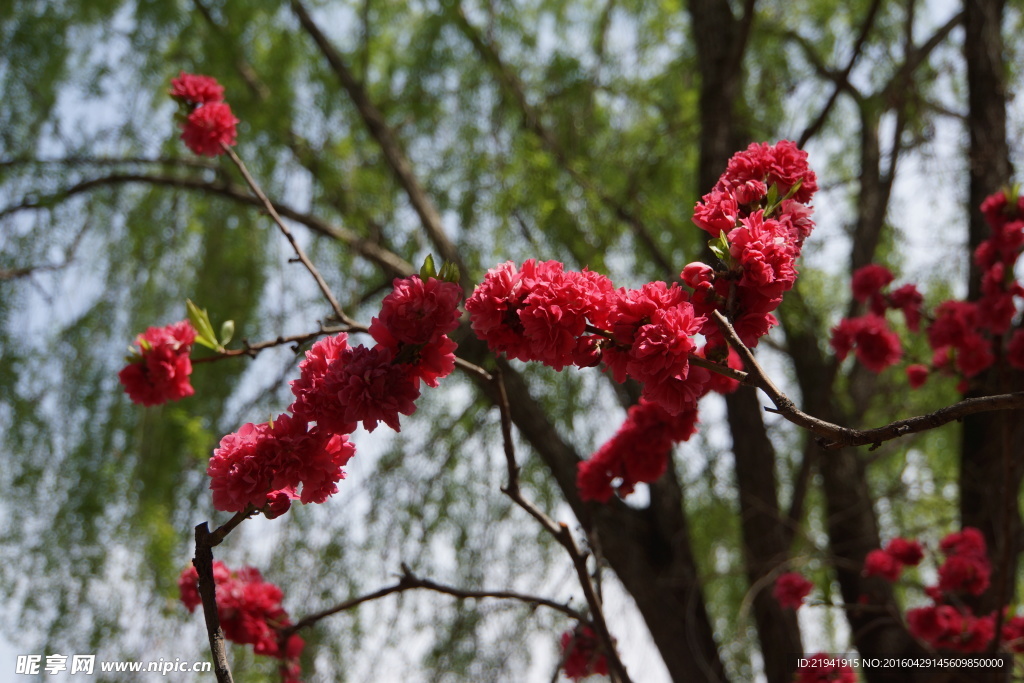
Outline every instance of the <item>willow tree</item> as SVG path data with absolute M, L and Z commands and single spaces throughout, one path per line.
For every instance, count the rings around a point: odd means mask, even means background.
M 828 329 L 857 309 L 845 286 L 852 272 L 872 262 L 923 273 L 909 240 L 931 206 L 898 194 L 924 162 L 942 170 L 945 252 L 930 277 L 927 302 L 981 291 L 966 265 L 985 228 L 965 211 L 1011 180 L 1004 105 L 1015 76 L 993 54 L 1005 12 L 1000 3 L 971 4 L 948 16 L 928 3 L 743 2 L 640 3 L 538 0 L 506 8 L 471 2 L 94 2 L 67 4 L 16 2 L 1 10 L 0 135 L 3 420 L 5 424 L 3 578 L 8 636 L 26 651 L 98 651 L 109 659 L 202 654 L 202 629 L 176 603 L 178 574 L 192 556 L 191 527 L 219 515 L 211 507 L 204 467 L 220 436 L 279 412 L 307 343 L 195 367 L 195 396 L 157 408 L 136 409 L 116 384 L 125 344 L 147 326 L 181 320 L 188 297 L 251 343 L 316 332 L 339 322 L 232 163 L 191 155 L 181 144 L 167 88 L 181 70 L 217 76 L 240 120 L 237 149 L 349 315 L 368 323 L 394 279 L 414 272 L 429 254 L 459 265 L 467 294 L 494 264 L 537 258 L 608 274 L 618 286 L 677 279 L 685 263 L 713 259 L 690 217 L 695 201 L 715 184 L 730 155 L 755 140 L 792 139 L 809 149 L 820 183 L 818 230 L 806 246 L 798 283 L 777 313 L 782 325 L 757 350 L 775 379 L 809 414 L 851 428 L 871 427 L 952 404 L 961 397 L 951 380 L 911 391 L 897 370 L 877 375 L 833 356 Z M 668 472 L 630 498 L 602 504 L 580 499 L 576 466 L 609 438 L 641 391 L 599 372 L 579 373 L 499 360 L 464 328 L 458 338 L 463 360 L 503 375 L 526 495 L 587 541 L 591 570 L 607 584 L 606 613 L 628 670 L 644 681 L 664 674 L 649 662 L 641 618 L 672 680 L 788 680 L 805 649 L 892 655 L 925 653 L 900 616 L 924 598 L 863 574 L 865 556 L 897 534 L 936 539 L 962 524 L 983 529 L 994 571 L 993 587 L 973 607 L 987 610 L 1014 602 L 1018 548 L 1013 413 L 981 417 L 868 448 L 828 449 L 810 433 L 762 411 L 766 399 L 749 387 L 705 407 L 700 435 L 675 450 Z M 364 438 L 339 493 L 326 506 L 298 506 L 278 520 L 252 520 L 217 549 L 219 559 L 255 565 L 284 588 L 296 617 L 375 591 L 403 569 L 460 589 L 500 588 L 585 604 L 563 551 L 507 498 L 499 402 L 492 384 L 457 374 L 392 436 Z M 551 677 L 566 616 L 518 605 L 403 591 L 322 622 L 308 632 L 304 672 L 361 681 L 402 674 L 430 680 Z M 771 594 L 772 582 L 790 569 L 808 573 L 822 592 L 810 635 Z M 1017 390 L 1018 376 L 994 369 L 967 387 L 971 397 Z M 948 142 L 965 117 L 971 134 L 966 153 Z M 865 670 L 870 680 L 907 680 L 907 673 Z M 235 669 L 266 667 L 238 649 Z M 999 443 L 982 445 L 976 433 L 1001 434 Z M 1006 484 L 994 497 L 985 492 L 993 478 Z M 872 609 L 845 609 L 866 595 Z

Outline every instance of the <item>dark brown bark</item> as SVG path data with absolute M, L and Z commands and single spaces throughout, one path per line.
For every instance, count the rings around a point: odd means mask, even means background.
M 793 655 L 803 651 L 795 610 L 781 607 L 771 592 L 774 577 L 787 569 L 789 539 L 779 506 L 775 470 L 775 451 L 766 435 L 759 402 L 753 389 L 745 387 L 726 397 L 735 462 L 736 480 L 739 494 L 740 518 L 746 575 L 751 586 L 760 588 L 753 596 L 753 613 L 764 661 L 764 671 L 769 683 L 792 681 L 796 663 Z
M 781 609 L 768 588 L 772 585 L 769 578 L 788 558 L 788 539 L 779 509 L 775 468 L 775 453 L 763 422 L 761 407 L 753 392 L 745 389 L 727 398 L 729 420 L 733 441 L 746 574 L 752 586 L 766 586 L 754 595 L 753 612 L 767 679 L 773 683 L 791 680 L 796 665 L 792 655 L 801 651 L 799 630 L 794 614 Z M 707 192 L 714 186 L 732 154 L 749 142 L 735 119 L 735 103 L 742 84 L 742 60 L 753 19 L 754 2 L 746 2 L 743 15 L 737 19 L 725 0 L 691 0 L 689 7 L 701 76 L 700 96 L 701 130 L 698 178 L 700 192 Z
M 603 555 L 634 599 L 674 682 L 718 682 L 727 680 L 714 637 L 693 555 L 681 488 L 671 472 L 651 486 L 651 505 L 645 510 L 635 510 L 614 499 L 608 504 L 585 503 L 579 497 L 576 485 L 576 465 L 580 458 L 572 446 L 565 442 L 530 393 L 522 378 L 502 361 L 512 418 L 521 435 L 535 450 L 549 468 L 583 528 L 597 539 Z M 485 358 L 487 352 L 483 342 L 467 337 L 460 341 L 460 353 L 473 360 Z M 494 392 L 491 384 L 480 382 L 480 388 L 487 393 Z
M 1022 469 L 1017 461 L 1024 444 L 1024 426 L 1018 413 L 968 416 L 963 422 L 959 484 L 961 524 L 981 529 L 986 540 L 993 569 L 992 586 L 973 606 L 976 611 L 986 613 L 1012 602 L 1014 597 L 1022 528 L 1018 499 L 1021 483 Z M 972 252 L 990 233 L 978 208 L 983 200 L 1009 183 L 1012 173 L 1006 136 L 1006 88 L 1002 23 L 1005 4 L 1003 0 L 965 0 L 965 27 L 964 50 L 968 81 L 969 185 L 969 245 Z M 967 397 L 1024 389 L 1024 373 L 1009 372 L 1002 362 L 972 380 Z M 977 299 L 981 293 L 981 273 L 972 259 L 969 284 L 969 299 Z M 1008 680 L 1004 674 L 987 672 L 977 680 L 984 683 Z

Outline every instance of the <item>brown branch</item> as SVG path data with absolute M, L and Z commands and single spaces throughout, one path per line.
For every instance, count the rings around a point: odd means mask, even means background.
M 440 215 L 414 173 L 411 164 L 395 132 L 387 123 L 383 114 L 371 100 L 364 86 L 349 69 L 343 58 L 322 32 L 299 0 L 292 0 L 291 7 L 300 24 L 316 44 L 353 102 L 360 116 L 379 146 L 388 164 L 420 219 L 423 228 L 443 259 L 455 263 L 464 275 L 468 272 L 455 247 L 446 234 Z
M 223 537 L 218 538 L 209 532 L 208 523 L 204 522 L 195 527 L 195 540 L 196 548 L 193 563 L 198 575 L 198 587 L 202 602 L 205 620 L 215 672 L 218 683 L 234 683 L 227 657 L 223 632 L 220 626 L 216 598 L 216 590 L 213 572 L 213 559 L 212 548 L 220 543 Z
M 452 596 L 460 600 L 493 598 L 517 601 L 534 606 L 545 606 L 584 623 L 589 623 L 585 616 L 567 605 L 542 597 L 504 590 L 477 590 L 463 589 L 438 583 L 415 575 L 407 565 L 402 564 L 402 573 L 398 582 L 368 594 L 347 600 L 334 606 L 302 618 L 292 625 L 282 630 L 282 637 L 286 640 L 292 634 L 304 628 L 310 627 L 325 618 L 353 608 L 361 604 L 393 594 L 415 589 L 428 590 Z
M 528 102 L 524 85 L 514 72 L 508 68 L 493 44 L 487 42 L 479 30 L 468 20 L 460 4 L 456 4 L 454 17 L 459 28 L 483 60 L 494 72 L 499 83 L 511 96 L 518 108 L 525 128 L 535 135 L 543 147 L 554 159 L 562 170 L 582 189 L 595 195 L 600 201 L 616 218 L 630 227 L 635 235 L 661 270 L 674 276 L 677 272 L 667 259 L 646 225 L 625 203 L 618 200 L 598 185 L 574 165 L 552 131 L 544 125 L 540 110 Z
M 557 523 L 523 496 L 519 484 L 519 468 L 516 461 L 512 431 L 511 411 L 500 367 L 493 379 L 498 398 L 497 402 L 501 420 L 501 428 L 509 480 L 507 485 L 500 490 L 529 514 L 557 541 L 563 546 L 571 558 L 579 581 L 591 611 L 592 623 L 608 660 L 612 680 L 621 683 L 632 683 L 619 656 L 605 619 L 601 600 L 596 591 L 586 564 L 586 558 L 577 545 L 574 536 L 565 523 Z
M 792 423 L 804 428 L 819 436 L 818 444 L 824 449 L 833 450 L 850 446 L 872 445 L 872 451 L 884 442 L 910 434 L 930 430 L 972 414 L 1001 410 L 1024 410 L 1024 392 L 1019 392 L 966 399 L 928 414 L 902 419 L 877 428 L 860 430 L 840 426 L 812 416 L 798 409 L 793 401 L 778 388 L 758 363 L 750 349 L 744 345 L 727 319 L 717 310 L 712 314 L 730 345 L 739 353 L 746 367 L 750 369 L 748 379 L 743 383 L 759 388 L 767 394 L 776 408 L 766 410 L 777 413 Z
M 105 187 L 124 184 L 139 183 L 199 191 L 253 206 L 262 207 L 263 203 L 240 186 L 221 181 L 209 181 L 198 178 L 181 177 L 153 174 L 118 173 L 83 181 L 52 195 L 0 209 L 0 219 L 21 211 L 46 209 L 56 201 L 63 201 L 71 197 Z M 346 244 L 362 257 L 376 264 L 393 276 L 404 277 L 416 272 L 412 265 L 397 255 L 374 242 L 361 237 L 354 232 L 282 204 L 274 203 L 274 207 L 280 216 L 304 225 L 312 231 Z
M 14 280 L 30 276 L 39 272 L 51 272 L 61 270 L 71 265 L 81 241 L 91 225 L 90 221 L 86 220 L 82 225 L 66 249 L 63 261 L 59 263 L 43 264 L 10 269 L 0 271 L 0 281 Z
M 230 146 L 222 142 L 221 146 L 242 174 L 247 184 L 291 245 L 301 263 L 311 274 L 333 310 L 338 320 L 349 326 L 355 325 L 355 321 L 348 317 L 344 312 L 340 304 L 316 267 L 309 259 L 270 201 L 251 175 L 243 162 Z
M 835 86 L 828 100 L 815 120 L 804 130 L 797 143 L 798 147 L 803 148 L 812 136 L 818 133 L 824 124 L 840 93 L 851 86 L 848 79 L 862 52 L 879 10 L 882 4 L 881 0 L 873 0 L 854 45 L 852 53 L 845 68 L 833 78 Z
M 337 334 L 343 332 L 366 332 L 367 328 L 360 326 L 344 326 L 342 327 L 321 327 L 319 331 L 289 336 L 279 336 L 275 339 L 251 344 L 248 340 L 242 339 L 243 348 L 239 349 L 229 349 L 215 353 L 215 355 L 191 360 L 192 364 L 214 362 L 230 358 L 242 356 L 255 357 L 263 350 L 292 343 L 297 346 L 316 339 L 321 336 Z

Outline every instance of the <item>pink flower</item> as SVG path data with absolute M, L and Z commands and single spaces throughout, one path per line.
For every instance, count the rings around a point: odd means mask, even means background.
M 944 649 L 962 652 L 981 652 L 989 645 L 995 633 L 993 616 L 975 617 L 966 609 L 962 612 L 952 605 L 937 605 L 909 610 L 907 616 L 909 630 L 912 635 L 926 642 L 935 649 Z
M 396 431 L 400 431 L 399 414 L 411 415 L 416 411 L 415 402 L 420 393 L 415 368 L 407 364 L 394 362 L 393 351 L 387 347 L 378 345 L 370 349 L 362 346 L 345 349 L 339 360 L 332 365 L 324 381 L 324 393 L 339 403 L 341 420 L 346 423 L 361 422 L 368 431 L 373 431 L 381 420 Z
M 305 420 L 317 422 L 319 428 L 335 433 L 343 434 L 350 433 L 356 429 L 357 425 L 355 421 L 345 421 L 344 416 L 344 407 L 339 401 L 337 395 L 329 390 L 324 382 L 334 364 L 339 362 L 343 354 L 349 347 L 346 334 L 342 333 L 336 336 L 326 337 L 316 342 L 305 355 L 305 360 L 299 364 L 300 378 L 291 382 L 291 387 L 295 400 L 289 408 L 296 416 Z
M 577 485 L 582 499 L 607 502 L 616 490 L 622 497 L 632 493 L 637 483 L 650 483 L 656 481 L 667 469 L 672 446 L 677 442 L 687 440 L 696 432 L 697 414 L 696 408 L 673 416 L 658 404 L 641 399 L 641 402 L 631 407 L 622 426 L 591 458 L 578 464 Z
M 854 670 L 848 666 L 842 666 L 839 658 L 822 653 L 819 653 L 810 658 L 814 662 L 799 668 L 796 673 L 795 683 L 856 683 L 857 679 Z
M 1024 652 L 1024 617 L 1018 616 L 1014 616 L 1006 620 L 1003 625 L 1002 634 L 1003 645 L 1012 652 L 1017 653 Z
M 947 559 L 939 569 L 939 590 L 946 592 L 964 592 L 974 595 L 981 595 L 989 585 L 991 566 L 987 556 L 985 539 L 978 529 L 966 526 L 961 532 L 948 534 L 940 543 L 940 549 L 947 555 Z
M 425 281 L 416 275 L 407 278 L 395 279 L 392 292 L 383 300 L 380 316 L 372 320 L 370 331 L 377 343 L 385 343 L 373 331 L 382 327 L 398 342 L 415 345 L 433 342 L 458 327 L 460 314 L 458 307 L 462 297 L 462 291 L 458 284 L 430 278 Z
M 161 328 L 149 327 L 145 333 L 137 336 L 135 343 L 139 348 L 129 364 L 119 372 L 119 379 L 128 395 L 134 403 L 151 406 L 177 400 L 195 394 L 189 380 L 192 369 L 189 354 L 197 332 L 187 320 Z
M 862 303 L 868 301 L 894 280 L 893 274 L 885 267 L 875 264 L 869 264 L 858 269 L 852 276 L 851 286 L 855 300 Z
M 307 431 L 307 422 L 283 413 L 270 423 L 244 425 L 239 431 L 225 436 L 209 461 L 207 472 L 211 479 L 214 507 L 222 511 L 237 512 L 245 510 L 249 505 L 266 510 L 274 517 L 288 509 L 284 499 L 300 498 L 303 503 L 321 503 L 338 490 L 336 484 L 345 476 L 342 468 L 354 454 L 354 447 L 345 436 L 317 430 Z M 297 493 L 301 485 L 301 496 Z
M 923 550 L 919 542 L 898 537 L 891 540 L 885 548 L 885 552 L 892 556 L 905 565 L 915 566 L 919 564 L 923 558 Z
M 918 364 L 914 364 L 907 367 L 906 370 L 908 381 L 911 388 L 915 389 L 919 388 L 925 384 L 928 378 L 929 372 L 929 368 L 926 366 Z
M 919 330 L 922 315 L 921 310 L 923 303 L 923 297 L 913 284 L 906 284 L 892 291 L 888 298 L 888 302 L 891 307 L 902 311 L 909 329 L 915 332 Z
M 562 663 L 563 671 L 566 677 L 575 680 L 595 675 L 608 675 L 608 669 L 606 657 L 601 651 L 600 644 L 594 631 L 588 626 L 578 625 L 576 629 L 563 633 L 561 637 Z
M 170 97 L 181 100 L 190 105 L 197 105 L 223 101 L 224 88 L 212 77 L 187 73 L 182 71 L 177 78 L 171 79 Z
M 716 239 L 723 232 L 727 234 L 735 227 L 740 214 L 739 206 L 733 193 L 719 189 L 713 189 L 709 194 L 705 195 L 695 208 L 692 219 L 695 224 Z
M 233 146 L 236 141 L 238 119 L 232 113 L 229 105 L 223 102 L 211 102 L 197 108 L 189 114 L 182 126 L 183 130 L 181 138 L 189 149 L 196 154 L 213 157 L 223 153 L 223 145 Z
M 216 591 L 218 616 L 225 638 L 239 644 L 252 644 L 255 653 L 284 660 L 293 681 L 299 672 L 298 659 L 304 646 L 302 638 L 293 634 L 286 643 L 284 649 L 280 647 L 281 631 L 291 625 L 291 620 L 281 604 L 284 595 L 278 586 L 264 581 L 259 571 L 251 567 L 244 567 L 236 571 L 230 571 L 224 563 L 216 561 L 213 573 Z M 185 569 L 178 580 L 182 601 L 192 612 L 200 602 L 198 591 L 198 573 L 194 566 Z
M 973 557 L 984 557 L 986 553 L 986 544 L 983 534 L 975 527 L 964 527 L 962 531 L 950 533 L 940 541 L 940 548 L 946 555 L 961 555 Z
M 884 319 L 872 313 L 858 318 L 843 319 L 832 331 L 831 344 L 840 360 L 845 359 L 851 349 L 855 349 L 857 358 L 865 367 L 877 373 L 898 362 L 902 355 L 902 349 L 898 336 L 889 329 Z
M 939 567 L 939 589 L 947 593 L 964 592 L 974 595 L 980 595 L 988 588 L 990 580 L 990 565 L 986 558 L 952 555 Z
M 801 185 L 791 199 L 806 205 L 817 190 L 816 176 L 807 163 L 807 154 L 790 141 L 782 140 L 773 146 L 768 143 L 751 143 L 745 151 L 735 154 L 731 159 L 719 183 L 727 188 L 739 188 L 738 203 L 745 204 L 757 200 L 756 183 L 766 186 L 777 185 L 779 198 L 785 197 L 795 185 Z
M 896 581 L 899 577 L 902 571 L 903 565 L 900 560 L 884 550 L 877 549 L 869 552 L 865 559 L 863 572 L 864 576 L 877 576 L 889 581 Z
M 813 584 L 799 573 L 790 572 L 782 574 L 776 579 L 772 593 L 774 597 L 783 608 L 798 609 L 802 606 L 804 599 L 813 589 Z

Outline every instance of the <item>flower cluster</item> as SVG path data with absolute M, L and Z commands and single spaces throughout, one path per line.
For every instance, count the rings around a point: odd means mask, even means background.
M 561 653 L 562 669 L 566 677 L 576 680 L 594 675 L 608 675 L 607 657 L 602 653 L 596 634 L 589 626 L 578 625 L 576 629 L 564 632 L 561 637 Z
M 182 131 L 181 138 L 189 149 L 196 154 L 213 157 L 223 153 L 223 145 L 234 145 L 236 140 L 238 119 L 234 117 L 229 105 L 223 101 L 224 89 L 216 80 L 211 77 L 181 72 L 177 78 L 172 79 L 170 95 L 184 107 L 183 118 L 180 124 Z
M 831 345 L 841 361 L 854 349 L 857 358 L 864 366 L 877 373 L 900 361 L 904 352 L 898 336 L 889 326 L 885 317 L 887 310 L 898 310 L 903 313 L 908 328 L 915 332 L 919 330 L 922 314 L 923 297 L 913 284 L 907 284 L 888 292 L 888 286 L 896 279 L 886 267 L 871 263 L 854 272 L 851 282 L 854 299 L 869 308 L 864 316 L 844 319 L 832 330 Z
M 907 367 L 908 380 L 912 389 L 922 386 L 934 371 L 970 379 L 992 366 L 1002 352 L 1011 367 L 1024 369 L 1024 329 L 1013 330 L 1013 321 L 1024 298 L 1024 286 L 1014 278 L 1014 267 L 1024 247 L 1024 196 L 1010 202 L 1005 191 L 986 198 L 981 207 L 993 234 L 975 250 L 974 259 L 982 273 L 980 298 L 975 301 L 944 301 L 937 306 L 925 331 L 932 354 L 930 365 L 915 363 Z M 869 305 L 869 312 L 863 317 L 843 320 L 832 332 L 832 345 L 841 360 L 854 348 L 859 362 L 877 373 L 900 360 L 903 352 L 898 337 L 886 324 L 884 316 L 887 309 L 903 310 L 909 330 L 918 332 L 922 318 L 922 295 L 909 283 L 890 292 L 885 290 L 895 277 L 884 267 L 871 264 L 854 273 L 852 287 L 855 300 Z
M 802 606 L 804 600 L 813 588 L 813 584 L 802 575 L 794 572 L 790 572 L 780 575 L 776 580 L 772 592 L 773 596 L 782 607 L 796 610 Z
M 461 289 L 457 284 L 437 279 L 413 276 L 394 280 L 394 290 L 383 300 L 380 316 L 373 319 L 369 332 L 377 343 L 372 347 L 350 346 L 345 333 L 319 340 L 308 352 L 299 367 L 301 376 L 290 384 L 295 399 L 288 411 L 267 424 L 246 424 L 237 432 L 224 437 L 210 460 L 208 469 L 215 508 L 235 513 L 251 506 L 273 517 L 284 513 L 295 498 L 304 503 L 321 503 L 337 491 L 337 483 L 345 476 L 342 468 L 355 453 L 347 437 L 361 424 L 370 432 L 381 422 L 399 431 L 399 414 L 412 415 L 422 382 L 432 386 L 453 371 L 455 343 L 446 335 L 458 326 Z
M 719 310 L 729 318 L 745 345 L 752 347 L 778 322 L 772 313 L 781 303 L 783 293 L 793 287 L 797 274 L 795 264 L 806 238 L 814 227 L 808 204 L 817 188 L 816 177 L 807 165 L 807 155 L 788 140 L 775 144 L 755 143 L 733 157 L 715 187 L 697 204 L 693 218 L 695 223 L 716 238 L 709 244 L 725 265 L 725 271 L 716 271 L 706 264 L 693 263 L 683 271 L 683 280 L 695 291 L 692 301 L 697 314 L 705 318 L 702 332 L 712 344 L 721 344 L 721 333 L 709 315 L 712 310 Z
M 686 291 L 678 285 L 652 281 L 638 289 L 615 288 L 607 277 L 590 271 L 567 271 L 556 261 L 539 262 L 530 259 L 519 268 L 510 261 L 491 269 L 466 303 L 474 333 L 494 351 L 523 361 L 539 361 L 561 371 L 565 366 L 592 367 L 602 363 L 617 382 L 632 378 L 643 384 L 642 397 L 675 416 L 693 409 L 698 399 L 706 393 L 711 373 L 689 363 L 689 356 L 698 350 L 694 338 L 706 320 L 696 314 Z
M 798 683 L 856 683 L 857 679 L 856 675 L 852 668 L 843 663 L 842 659 L 835 656 L 823 653 L 818 653 L 808 659 L 812 660 L 798 669 L 794 681 Z
M 151 327 L 137 337 L 135 343 L 138 348 L 129 359 L 129 364 L 120 371 L 118 377 L 126 392 L 134 403 L 150 406 L 156 405 L 193 395 L 194 391 L 189 379 L 192 369 L 189 355 L 197 332 L 188 321 L 181 321 L 161 328 Z
M 250 566 L 232 572 L 223 562 L 214 562 L 213 571 L 218 616 L 225 638 L 236 643 L 253 645 L 254 653 L 280 659 L 282 679 L 286 683 L 297 683 L 300 670 L 298 660 L 304 646 L 304 639 L 294 634 L 282 643 L 282 631 L 292 625 L 288 615 L 281 605 L 282 591 L 275 585 L 264 581 L 259 571 Z M 192 613 L 201 602 L 198 586 L 198 571 L 192 566 L 183 571 L 178 580 L 181 601 Z
M 656 481 L 666 471 L 674 444 L 688 440 L 696 431 L 698 416 L 696 405 L 673 415 L 658 404 L 642 398 L 639 403 L 629 409 L 626 420 L 616 433 L 589 459 L 578 464 L 577 485 L 582 499 L 607 502 L 615 492 L 622 498 L 632 493 L 637 483 L 650 483 Z M 738 387 L 738 382 L 716 373 L 711 373 L 701 395 L 713 390 L 722 393 L 729 393 Z M 743 363 L 732 349 L 725 360 L 731 368 L 740 369 Z M 697 355 L 704 356 L 705 349 L 701 349 Z
M 870 552 L 865 558 L 864 571 L 864 576 L 878 576 L 889 581 L 896 581 L 901 574 L 904 566 L 915 566 L 919 564 L 924 556 L 921 545 L 917 541 L 894 537 L 884 549 L 877 549 Z
M 910 633 L 934 648 L 964 652 L 980 652 L 987 648 L 995 634 L 995 614 L 975 616 L 962 599 L 966 595 L 979 596 L 988 588 L 991 569 L 986 552 L 986 544 L 981 532 L 974 528 L 968 527 L 959 532 L 949 534 L 940 541 L 940 549 L 946 558 L 938 569 L 939 583 L 935 586 L 926 587 L 925 592 L 934 601 L 932 605 L 909 610 L 906 615 Z M 864 575 L 877 576 L 890 581 L 898 579 L 904 565 L 918 565 L 923 558 L 924 554 L 919 542 L 896 537 L 884 549 L 870 552 L 865 560 Z M 1007 619 L 1003 640 L 1014 642 L 1013 647 L 1024 645 L 1020 638 L 1024 633 L 1024 618 Z

